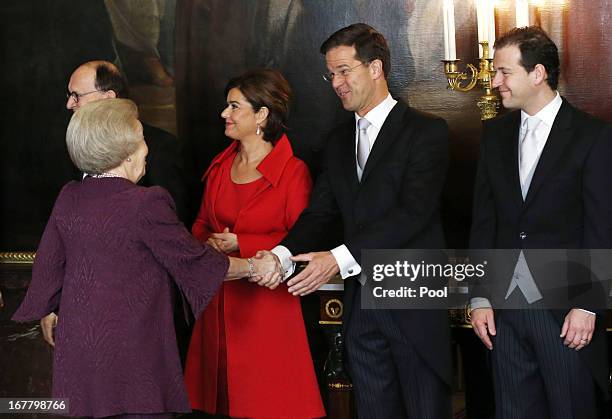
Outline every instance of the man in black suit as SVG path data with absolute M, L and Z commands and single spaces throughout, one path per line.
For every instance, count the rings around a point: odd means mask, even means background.
M 146 173 L 138 183 L 143 186 L 161 186 L 168 190 L 174 200 L 177 214 L 182 221 L 186 223 L 186 192 L 185 181 L 180 160 L 180 149 L 178 141 L 172 134 L 142 122 L 144 138 L 148 148 Z M 127 86 L 124 77 L 115 65 L 107 61 L 98 60 L 86 62 L 78 67 L 71 75 L 68 86 L 66 108 L 75 111 L 81 106 L 92 101 L 118 97 L 126 97 Z M 185 357 L 190 335 L 190 328 L 183 320 L 184 315 L 181 304 L 177 303 L 175 307 L 175 324 L 177 331 L 177 338 L 182 359 Z M 53 312 L 41 320 L 41 328 L 44 338 L 50 345 L 54 346 L 53 330 L 57 323 L 57 316 Z
M 346 110 L 352 112 L 349 120 L 337 126 L 328 137 L 323 164 L 308 206 L 280 246 L 274 249 L 288 274 L 292 272 L 292 262 L 309 262 L 305 269 L 288 282 L 289 292 L 301 296 L 311 293 L 339 273 L 345 280 L 344 302 L 345 306 L 344 327 L 349 369 L 354 385 L 359 418 L 451 418 L 451 367 L 448 320 L 446 311 L 420 310 L 361 310 L 361 249 L 444 248 L 444 238 L 439 216 L 439 200 L 448 164 L 448 128 L 445 121 L 418 113 L 390 95 L 387 84 L 390 56 L 385 38 L 369 25 L 358 23 L 342 29 L 331 35 L 321 46 L 329 72 L 323 76 L 331 85 Z M 344 225 L 344 243 L 330 251 L 317 251 L 338 222 Z
M 515 110 L 484 125 L 476 184 L 470 246 L 475 249 L 612 249 L 612 132 L 609 126 L 574 108 L 556 91 L 560 68 L 557 48 L 544 31 L 537 27 L 515 28 L 495 42 L 493 86 L 499 89 L 504 107 Z M 502 289 L 498 296 L 475 292 L 471 301 L 471 323 L 477 335 L 491 352 L 495 389 L 496 418 L 578 418 L 583 419 L 600 417 L 597 408 L 599 396 L 608 396 L 608 373 L 604 319 L 589 305 L 571 305 L 562 311 L 545 309 L 553 290 L 547 286 L 529 261 L 529 252 L 521 251 L 509 270 L 511 278 L 499 283 Z M 517 310 L 492 310 L 490 296 L 504 303 L 511 301 L 526 305 L 531 309 Z M 557 287 L 570 297 L 572 277 L 565 285 L 560 277 Z
M 179 143 L 173 135 L 161 129 L 142 123 L 144 137 L 149 150 L 145 175 L 138 183 L 143 186 L 161 186 L 168 190 L 175 202 L 177 213 L 180 219 L 185 222 L 187 217 L 185 205 L 186 195 L 185 181 L 181 167 Z M 72 74 L 69 81 L 66 108 L 73 111 L 88 102 L 107 98 L 126 97 L 127 87 L 123 76 L 115 65 L 107 61 L 90 61 L 79 66 Z

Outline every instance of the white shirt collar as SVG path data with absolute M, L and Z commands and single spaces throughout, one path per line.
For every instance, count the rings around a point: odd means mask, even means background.
M 379 130 L 382 126 L 388 115 L 391 111 L 397 102 L 389 93 L 386 98 L 376 106 L 367 113 L 364 117 L 375 127 Z M 356 122 L 363 117 L 361 117 L 355 112 L 355 120 Z
M 557 114 L 562 104 L 562 100 L 560 96 L 559 92 L 556 92 L 556 97 L 552 100 L 537 113 L 533 116 L 539 119 L 551 129 Z M 522 110 L 521 111 L 521 128 L 525 120 L 531 116 Z

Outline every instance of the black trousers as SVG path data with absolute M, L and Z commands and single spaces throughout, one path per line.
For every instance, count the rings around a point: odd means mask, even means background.
M 361 309 L 359 302 L 360 296 L 357 296 L 346 332 L 346 347 L 348 355 L 348 369 L 353 381 L 357 412 L 359 419 L 448 419 L 452 418 L 451 390 L 442 380 L 421 358 L 411 343 L 401 332 L 388 310 Z
M 596 383 L 586 365 L 580 358 L 579 353 L 573 349 L 566 347 L 560 337 L 561 327 L 558 322 L 548 310 L 531 309 L 533 310 L 499 310 L 495 312 L 497 333 L 493 340 L 493 350 L 491 354 L 495 393 L 496 419 L 585 419 L 598 418 L 597 393 Z

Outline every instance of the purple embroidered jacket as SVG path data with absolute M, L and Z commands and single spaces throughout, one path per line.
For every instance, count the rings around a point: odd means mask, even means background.
M 12 319 L 19 321 L 33 321 L 59 309 L 59 321 L 56 329 L 53 371 L 53 397 L 69 399 L 70 414 L 76 416 L 106 416 L 130 413 L 186 412 L 190 410 L 183 382 L 183 377 L 175 339 L 171 298 L 171 280 L 179 285 L 197 318 L 218 289 L 228 268 L 228 258 L 209 247 L 199 244 L 178 220 L 171 197 L 164 189 L 157 187 L 146 188 L 138 186 L 123 178 L 89 178 L 67 184 L 59 195 L 39 246 L 27 295 Z

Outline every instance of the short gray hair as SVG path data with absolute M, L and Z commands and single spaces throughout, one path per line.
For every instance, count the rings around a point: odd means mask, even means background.
M 128 99 L 108 98 L 87 103 L 76 110 L 71 118 L 66 135 L 66 143 L 71 160 L 82 172 L 90 174 L 99 174 L 119 166 L 130 155 L 135 152 L 140 142 L 143 138 L 138 129 L 138 109 L 134 102 Z

